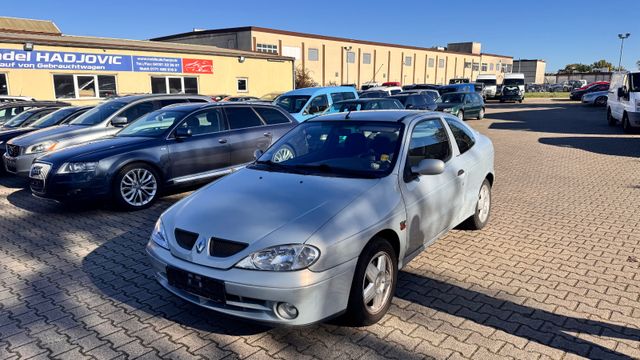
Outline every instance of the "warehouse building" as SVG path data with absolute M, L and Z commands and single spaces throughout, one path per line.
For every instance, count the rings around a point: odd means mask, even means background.
M 268 93 L 288 91 L 294 87 L 294 59 L 274 53 L 245 51 L 202 45 L 195 45 L 160 42 L 63 35 L 56 25 L 50 21 L 9 18 L 0 18 L 0 95 L 29 96 L 44 100 L 58 99 L 77 104 L 92 104 L 110 96 L 140 93 L 198 93 L 208 95 L 224 94 L 261 96 Z
M 445 48 L 428 48 L 351 39 L 287 31 L 250 26 L 246 27 L 206 30 L 199 30 L 151 39 L 155 41 L 218 46 L 218 47 L 293 57 L 297 67 L 306 70 L 319 85 L 346 84 L 354 84 L 360 87 L 363 83 L 392 81 L 404 84 L 424 83 L 447 84 L 451 78 L 468 78 L 473 81 L 480 74 L 495 74 L 501 83 L 504 72 L 511 72 L 513 63 L 512 57 L 481 52 L 481 44 L 476 42 L 450 44 Z
M 513 71 L 519 73 L 523 73 L 525 76 L 525 84 L 542 84 L 545 82 L 545 78 L 546 64 L 545 60 L 537 59 L 521 59 L 517 60 L 513 60 Z

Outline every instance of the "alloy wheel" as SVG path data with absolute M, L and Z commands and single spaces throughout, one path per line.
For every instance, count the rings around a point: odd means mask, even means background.
M 365 307 L 369 313 L 376 314 L 382 310 L 390 299 L 393 282 L 393 262 L 387 253 L 380 251 L 373 257 L 367 266 L 364 278 L 362 292 L 363 290 L 363 299 Z
M 479 220 L 483 223 L 486 222 L 489 215 L 491 203 L 491 196 L 489 186 L 484 183 L 480 190 L 479 195 L 477 206 L 477 211 Z
M 130 205 L 136 207 L 144 206 L 150 202 L 155 198 L 158 188 L 156 177 L 151 171 L 141 168 L 135 168 L 128 171 L 123 177 L 120 183 L 120 192 L 124 201 L 125 201 Z

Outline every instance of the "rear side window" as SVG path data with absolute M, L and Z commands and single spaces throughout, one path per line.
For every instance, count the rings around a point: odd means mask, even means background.
M 127 118 L 128 122 L 131 122 L 140 117 L 156 109 L 152 101 L 144 101 L 146 102 L 139 103 L 130 107 L 122 112 L 119 116 L 123 116 Z
M 460 152 L 462 154 L 469 150 L 475 143 L 475 139 L 472 133 L 465 126 L 461 124 L 456 120 L 449 118 L 445 118 L 445 119 L 451 130 Z
M 347 100 L 351 100 L 356 98 L 354 93 L 350 92 L 342 92 L 338 93 L 331 93 L 332 102 L 334 103 L 340 101 Z
M 258 107 L 254 109 L 262 118 L 267 124 L 271 125 L 275 124 L 290 123 L 289 119 L 279 111 L 271 108 Z
M 226 107 L 225 110 L 227 117 L 229 123 L 230 129 L 240 129 L 260 126 L 264 125 L 260 119 L 254 111 L 249 107 Z
M 199 135 L 215 133 L 227 130 L 227 127 L 220 109 L 216 108 L 214 109 L 209 109 L 199 113 L 190 116 L 179 126 L 182 126 L 191 129 L 193 135 Z

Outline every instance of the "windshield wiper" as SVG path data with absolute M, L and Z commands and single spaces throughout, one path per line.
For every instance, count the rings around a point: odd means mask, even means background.
M 285 165 L 269 160 L 256 160 L 255 164 L 267 166 L 269 168 L 273 170 L 279 170 L 279 171 L 295 173 L 300 174 L 306 174 L 306 172 L 300 171 L 301 170 L 291 166 Z

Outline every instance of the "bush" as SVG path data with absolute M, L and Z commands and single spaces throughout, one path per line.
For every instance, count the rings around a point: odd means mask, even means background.
M 315 87 L 319 84 L 313 80 L 310 71 L 301 67 L 297 67 L 295 73 L 295 89 L 302 88 Z

